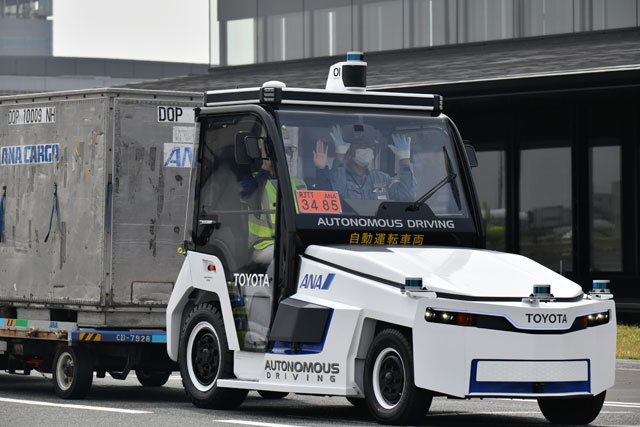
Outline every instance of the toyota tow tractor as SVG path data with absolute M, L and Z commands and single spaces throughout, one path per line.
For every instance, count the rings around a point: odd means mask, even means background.
M 410 423 L 424 417 L 434 396 L 465 398 L 536 398 L 545 417 L 553 423 L 587 424 L 598 416 L 607 390 L 614 384 L 616 324 L 613 296 L 600 284 L 586 294 L 578 284 L 523 256 L 486 250 L 482 216 L 470 171 L 476 162 L 473 148 L 465 145 L 453 122 L 442 113 L 443 99 L 437 95 L 366 91 L 366 64 L 361 53 L 349 53 L 346 61 L 332 65 L 325 90 L 292 88 L 273 80 L 260 87 L 206 92 L 204 107 L 195 110 L 199 136 L 191 176 L 184 260 L 167 308 L 167 347 L 170 358 L 179 363 L 185 391 L 196 406 L 221 409 L 238 407 L 251 389 L 267 397 L 280 397 L 290 393 L 343 396 L 355 405 L 365 405 L 380 423 Z

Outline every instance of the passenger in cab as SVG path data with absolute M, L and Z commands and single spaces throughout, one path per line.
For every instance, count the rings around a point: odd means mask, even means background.
M 318 182 L 330 182 L 331 189 L 338 192 L 342 198 L 407 201 L 415 201 L 416 183 L 410 163 L 411 138 L 403 135 L 396 134 L 392 135 L 393 144 L 388 145 L 399 161 L 400 171 L 397 176 L 393 176 L 383 171 L 373 168 L 378 141 L 374 138 L 380 134 L 368 125 L 356 124 L 341 127 L 337 125 L 333 126 L 330 135 L 334 143 L 336 155 L 331 168 L 327 168 L 328 146 L 321 140 L 317 140 L 314 155 L 314 160 Z

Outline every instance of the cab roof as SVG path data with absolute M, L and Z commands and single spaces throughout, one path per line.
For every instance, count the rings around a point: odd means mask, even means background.
M 310 89 L 266 86 L 242 89 L 220 90 L 205 92 L 205 106 L 209 107 L 246 104 L 272 104 L 357 107 L 431 111 L 432 115 L 437 116 L 442 112 L 443 100 L 440 95 L 399 93 L 368 91 L 359 92 L 351 91 L 331 91 L 320 89 Z

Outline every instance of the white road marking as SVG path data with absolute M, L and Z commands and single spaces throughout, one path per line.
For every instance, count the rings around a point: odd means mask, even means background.
M 605 401 L 604 406 L 617 407 L 640 409 L 640 404 L 636 403 L 618 402 L 606 402 Z
M 603 406 L 619 407 L 632 408 L 636 408 L 640 409 L 640 403 L 632 402 L 623 402 L 609 401 L 605 401 Z M 498 400 L 504 401 L 521 402 L 528 402 L 537 403 L 537 400 L 531 399 L 502 399 L 495 399 Z
M 615 370 L 622 371 L 640 371 L 640 368 L 618 368 Z
M 270 423 L 253 421 L 243 420 L 233 420 L 219 419 L 215 419 L 216 422 L 230 423 L 231 424 L 248 425 L 262 427 L 294 427 L 297 425 L 291 424 Z
M 428 415 L 433 417 L 446 416 L 476 415 L 493 415 L 502 414 L 515 415 L 517 414 L 521 415 L 536 414 L 541 415 L 540 411 L 471 411 L 467 412 L 449 412 L 445 413 L 429 412 Z
M 48 406 L 65 408 L 89 410 L 121 413 L 134 414 L 149 414 L 154 413 L 149 411 L 132 410 L 116 408 L 103 407 L 83 405 L 67 404 L 54 403 L 50 402 L 36 401 L 16 399 L 4 398 L 0 398 L 0 401 L 5 402 L 12 403 L 16 403 L 40 406 Z

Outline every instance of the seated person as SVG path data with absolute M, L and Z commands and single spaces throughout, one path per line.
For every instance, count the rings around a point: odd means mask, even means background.
M 391 136 L 395 145 L 388 145 L 399 160 L 401 167 L 398 179 L 384 172 L 372 168 L 375 156 L 374 148 L 377 141 L 358 138 L 358 128 L 352 132 L 355 136 L 351 142 L 346 142 L 343 138 L 341 128 L 337 125 L 332 127 L 331 137 L 334 142 L 336 154 L 331 170 L 327 169 L 327 158 L 328 148 L 321 140 L 317 141 L 314 153 L 314 163 L 317 169 L 316 174 L 319 182 L 330 182 L 332 189 L 345 198 L 375 199 L 382 200 L 415 201 L 416 184 L 410 164 L 410 148 L 411 138 L 395 134 Z M 362 128 L 366 125 L 353 125 Z M 367 133 L 362 131 L 363 135 Z
M 241 199 L 249 205 L 250 210 L 257 211 L 249 214 L 248 228 L 249 234 L 249 247 L 253 247 L 252 261 L 258 264 L 270 264 L 273 260 L 275 237 L 276 207 L 277 199 L 277 183 L 271 161 L 267 155 L 264 142 L 261 142 L 262 163 L 260 169 L 250 175 L 244 176 L 241 182 Z M 290 169 L 295 166 L 294 158 L 297 147 L 289 140 L 285 140 L 285 152 Z M 295 178 L 295 171 L 291 170 L 291 183 L 294 196 L 297 189 L 306 190 L 306 186 L 303 180 Z

